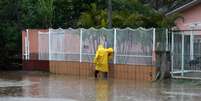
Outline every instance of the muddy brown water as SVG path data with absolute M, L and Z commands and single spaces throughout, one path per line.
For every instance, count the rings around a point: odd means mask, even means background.
M 93 78 L 85 78 L 73 76 L 63 75 L 57 75 L 45 72 L 12 71 L 13 72 L 0 72 L 0 101 L 201 101 L 201 81 L 197 80 L 180 80 L 176 79 L 153 82 L 132 81 L 118 80 L 111 80 L 113 79 L 105 80 L 96 80 Z

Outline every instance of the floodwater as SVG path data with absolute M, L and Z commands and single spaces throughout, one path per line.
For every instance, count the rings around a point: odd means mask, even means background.
M 110 80 L 96 80 L 93 78 L 82 78 L 74 76 L 56 75 L 44 72 L 32 72 L 17 71 L 13 72 L 0 72 L 0 101 L 201 101 L 201 81 L 185 80 L 167 80 L 159 82 L 150 82 L 132 81 L 114 80 L 108 79 Z

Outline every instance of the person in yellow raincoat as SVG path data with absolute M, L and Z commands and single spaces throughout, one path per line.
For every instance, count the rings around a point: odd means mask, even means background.
M 112 48 L 105 49 L 103 45 L 101 43 L 98 47 L 97 52 L 96 50 L 96 55 L 94 59 L 94 64 L 96 65 L 95 70 L 95 78 L 97 78 L 99 73 L 100 72 L 104 73 L 105 78 L 107 78 L 107 76 L 109 69 L 108 64 L 109 66 L 108 62 L 109 63 L 110 58 L 112 58 L 112 54 L 113 50 Z

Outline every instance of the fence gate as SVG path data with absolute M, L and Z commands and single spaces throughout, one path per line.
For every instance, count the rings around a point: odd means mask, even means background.
M 39 31 L 38 34 L 38 53 L 39 51 L 38 56 L 38 60 L 48 60 L 49 58 L 49 38 L 48 40 L 49 37 L 48 32 L 43 32 Z
M 171 49 L 172 54 L 171 61 L 172 59 L 171 71 L 172 77 L 175 78 L 179 78 L 196 79 L 201 79 L 201 30 L 191 30 L 189 31 L 173 31 L 172 34 L 172 51 Z

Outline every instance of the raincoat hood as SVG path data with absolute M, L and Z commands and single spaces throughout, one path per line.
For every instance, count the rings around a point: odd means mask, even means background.
M 98 50 L 104 49 L 104 47 L 101 43 L 99 46 L 98 44 Z

